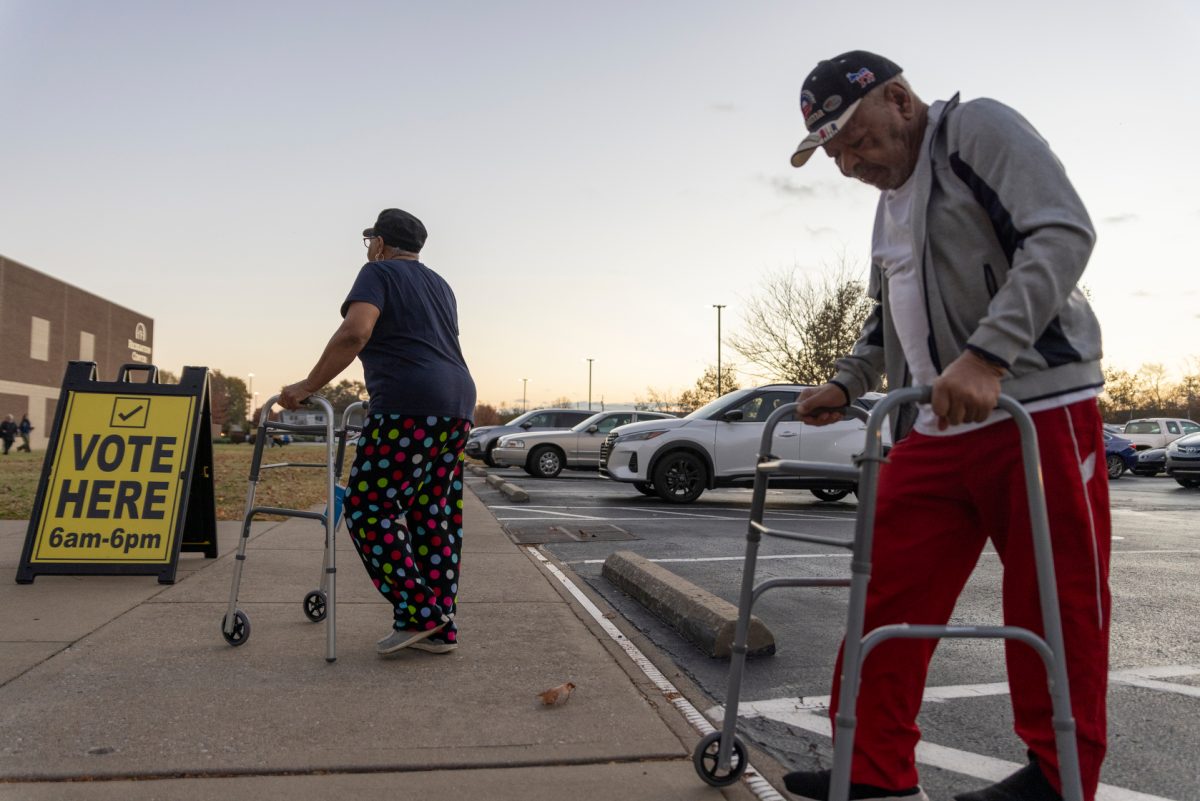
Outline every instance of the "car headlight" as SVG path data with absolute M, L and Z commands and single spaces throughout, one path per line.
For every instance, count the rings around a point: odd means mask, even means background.
M 1180 448 L 1177 442 L 1172 442 L 1167 445 L 1167 452 L 1179 452 Z
M 519 439 L 513 440 L 505 440 L 499 443 L 499 447 L 524 449 L 525 445 L 524 441 Z
M 651 440 L 668 432 L 666 430 L 653 430 L 649 431 L 639 432 L 625 435 L 619 435 L 616 441 L 624 443 L 627 442 Z

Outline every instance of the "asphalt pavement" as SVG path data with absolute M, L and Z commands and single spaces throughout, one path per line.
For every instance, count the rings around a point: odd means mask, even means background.
M 1200 643 L 1195 622 L 1200 619 L 1200 491 L 1182 489 L 1171 479 L 1126 476 L 1111 483 L 1114 529 L 1111 585 L 1114 608 L 1109 702 L 1110 744 L 1101 799 L 1200 801 Z M 708 698 L 710 715 L 718 715 L 727 695 L 727 661 L 713 659 L 600 576 L 604 559 L 618 549 L 637 553 L 720 598 L 737 603 L 750 495 L 746 490 L 712 490 L 690 505 L 670 505 L 642 496 L 628 486 L 583 472 L 566 472 L 554 480 L 534 480 L 518 470 L 490 470 L 528 493 L 529 501 L 520 504 L 484 487 L 479 493 L 503 525 L 519 533 L 554 526 L 568 530 L 618 528 L 630 539 L 551 542 L 543 546 L 579 575 L 676 664 Z M 831 749 L 825 713 L 833 660 L 844 626 L 845 590 L 786 589 L 766 594 L 754 610 L 775 635 L 778 653 L 749 663 L 739 700 L 741 734 L 790 769 L 828 763 Z M 1025 760 L 1012 729 L 1001 646 L 993 642 L 958 641 L 941 645 L 932 665 L 920 722 L 928 748 L 921 761 L 922 782 L 934 799 L 983 785 Z M 772 526 L 849 536 L 857 509 L 853 498 L 829 505 L 802 491 L 771 491 L 767 520 Z M 848 554 L 832 548 L 770 539 L 763 543 L 757 579 L 794 575 L 839 576 L 848 572 Z M 1000 565 L 994 555 L 985 552 L 955 611 L 954 622 L 998 622 Z

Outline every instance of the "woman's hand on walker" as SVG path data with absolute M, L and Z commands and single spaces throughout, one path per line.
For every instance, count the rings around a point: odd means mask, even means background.
M 290 410 L 295 410 L 313 393 L 305 387 L 306 381 L 301 381 L 290 385 L 283 387 L 277 402 L 281 406 L 285 409 Z

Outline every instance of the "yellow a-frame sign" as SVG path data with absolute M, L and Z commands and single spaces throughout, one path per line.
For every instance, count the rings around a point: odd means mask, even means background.
M 155 574 L 162 583 L 173 583 L 180 549 L 201 551 L 211 559 L 218 555 L 212 463 L 211 416 L 207 367 L 185 367 L 179 384 L 157 384 L 157 367 L 142 365 L 123 365 L 116 382 L 100 382 L 93 362 L 70 362 L 67 369 L 16 580 L 28 584 L 41 574 Z M 130 382 L 130 374 L 141 370 L 150 373 L 147 382 Z

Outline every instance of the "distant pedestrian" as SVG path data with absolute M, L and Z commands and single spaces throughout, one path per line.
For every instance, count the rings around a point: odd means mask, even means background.
M 22 444 L 17 450 L 31 453 L 30 440 L 30 434 L 34 428 L 30 422 L 27 413 L 23 415 L 18 427 L 19 434 L 22 439 Z
M 12 414 L 8 414 L 3 422 L 0 422 L 0 437 L 3 441 L 4 454 L 8 456 L 18 431 L 18 427 Z
M 278 403 L 290 410 L 339 374 L 358 356 L 362 361 L 369 398 L 369 413 L 364 421 L 344 507 L 349 531 L 374 585 L 394 608 L 392 631 L 377 643 L 377 653 L 388 654 L 408 647 L 441 655 L 458 648 L 454 615 L 459 582 L 462 531 L 462 454 L 471 425 L 477 390 L 461 353 L 456 299 L 447 281 L 418 260 L 427 232 L 419 219 L 397 208 L 382 211 L 373 227 L 362 231 L 369 255 L 341 309 L 344 319 L 306 380 L 283 388 Z

